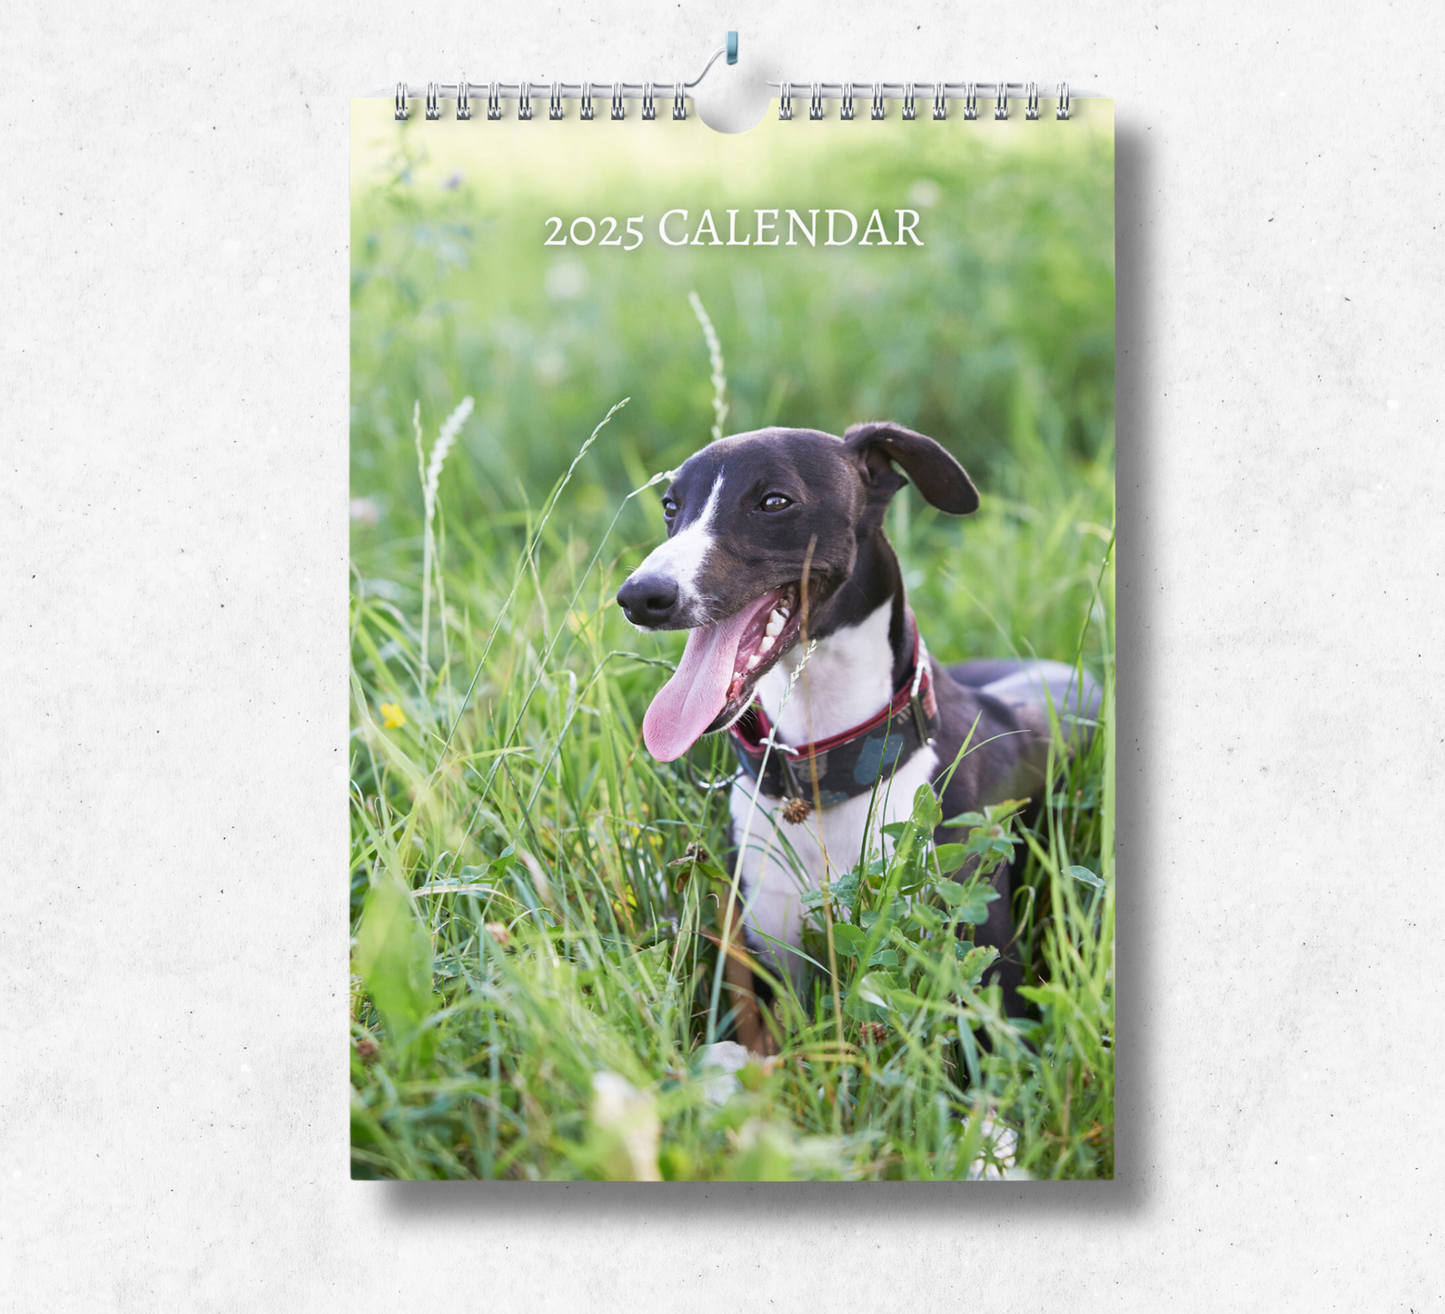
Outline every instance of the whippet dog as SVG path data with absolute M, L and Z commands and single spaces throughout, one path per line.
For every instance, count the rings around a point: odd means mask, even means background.
M 979 507 L 978 491 L 963 468 L 937 441 L 888 422 L 851 427 L 843 438 L 815 430 L 772 428 L 725 437 L 698 451 L 675 472 L 662 502 L 669 535 L 628 578 L 616 596 L 630 622 L 647 631 L 687 629 L 687 645 L 675 673 L 654 698 L 643 721 L 645 746 L 661 762 L 679 758 L 704 734 L 729 731 L 742 768 L 731 792 L 732 842 L 741 848 L 742 919 L 750 950 L 766 965 L 802 983 L 806 965 L 799 954 L 806 887 L 837 878 L 858 864 L 872 807 L 871 830 L 910 815 L 917 786 L 937 783 L 969 742 L 940 796 L 944 819 L 1010 798 L 1043 800 L 1052 707 L 1065 732 L 1094 716 L 1100 697 L 1094 682 L 1061 661 L 979 660 L 945 669 L 930 656 L 908 603 L 898 561 L 882 527 L 892 496 L 911 479 L 925 500 L 947 514 L 966 515 Z M 990 979 L 1001 983 L 1006 1012 L 1020 1014 L 1008 867 L 991 875 L 999 895 L 974 938 L 1002 954 Z M 939 828 L 939 843 L 960 836 Z

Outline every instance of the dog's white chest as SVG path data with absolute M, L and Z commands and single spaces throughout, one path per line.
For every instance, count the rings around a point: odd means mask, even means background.
M 799 946 L 805 918 L 802 896 L 805 891 L 836 880 L 856 865 L 863 850 L 865 825 L 873 852 L 886 841 L 878 827 L 910 816 L 917 787 L 930 783 L 939 763 L 934 749 L 923 747 L 879 787 L 877 813 L 869 824 L 870 793 L 812 814 L 803 823 L 791 824 L 782 818 L 783 801 L 759 793 L 754 804 L 755 782 L 745 779 L 734 785 L 730 800 L 734 842 L 742 852 L 741 886 L 744 902 L 744 919 L 753 949 L 776 968 L 788 971 L 799 984 L 809 965 L 798 955 L 787 951 Z

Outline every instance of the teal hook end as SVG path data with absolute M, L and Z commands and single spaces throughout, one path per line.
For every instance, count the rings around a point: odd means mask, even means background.
M 730 65 L 736 65 L 738 57 L 738 33 L 730 30 L 727 34 L 726 55 L 726 62 Z

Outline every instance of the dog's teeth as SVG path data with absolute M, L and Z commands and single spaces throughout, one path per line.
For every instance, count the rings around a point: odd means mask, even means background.
M 770 634 L 764 637 L 760 644 L 760 653 L 767 653 L 774 646 L 775 637 Z
M 749 670 L 755 669 L 761 661 L 761 655 L 758 653 L 754 653 L 747 659 L 746 668 Z
M 771 637 L 776 637 L 783 627 L 784 623 L 783 619 L 774 611 L 766 628 L 766 634 Z

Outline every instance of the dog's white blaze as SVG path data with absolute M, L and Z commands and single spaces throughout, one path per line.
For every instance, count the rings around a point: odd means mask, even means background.
M 805 653 L 801 641 L 758 681 L 756 691 L 764 709 L 784 743 L 801 744 L 823 739 L 856 726 L 882 710 L 891 699 L 893 655 L 888 635 L 893 602 L 884 603 L 857 625 L 843 628 L 818 643 L 785 705 L 783 701 L 791 675 Z
M 781 947 L 798 947 L 805 918 L 801 898 L 804 889 L 817 887 L 825 880 L 823 852 L 818 840 L 820 817 L 816 812 L 800 825 L 782 820 L 783 801 L 758 795 L 742 864 L 741 883 L 745 923 L 752 932 L 753 947 L 773 968 L 788 972 L 800 989 L 809 967 L 805 960 Z M 861 853 L 871 796 L 867 793 L 821 812 L 821 832 L 828 859 L 828 881 L 833 882 L 856 864 Z M 931 781 L 940 761 L 933 748 L 922 748 L 879 788 L 878 812 L 868 830 L 876 847 L 881 837 L 877 827 L 909 817 L 916 788 Z M 753 781 L 746 780 L 733 786 L 730 802 L 734 837 L 740 837 L 752 803 Z M 891 840 L 882 839 L 891 851 Z
M 696 582 L 706 558 L 715 541 L 712 526 L 724 477 L 720 468 L 701 512 L 692 523 L 657 547 L 634 573 L 639 576 L 655 574 L 674 579 L 678 588 L 678 604 L 685 609 L 695 607 L 699 599 Z

